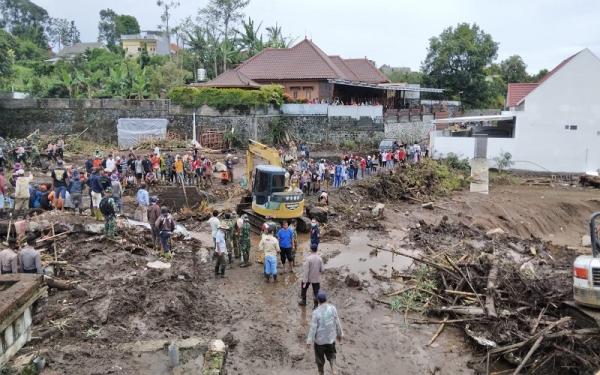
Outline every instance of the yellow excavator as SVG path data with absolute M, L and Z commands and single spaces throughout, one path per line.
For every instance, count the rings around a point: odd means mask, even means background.
M 247 214 L 255 227 L 259 227 L 267 220 L 278 221 L 296 219 L 298 232 L 306 232 L 309 228 L 308 220 L 303 217 L 304 211 L 304 196 L 302 192 L 294 191 L 288 191 L 286 187 L 286 170 L 283 166 L 279 152 L 273 148 L 253 140 L 249 140 L 246 162 L 246 178 L 248 182 L 248 195 L 243 198 L 237 209 L 238 214 Z M 260 158 L 267 162 L 267 165 L 258 165 L 254 167 L 254 157 Z

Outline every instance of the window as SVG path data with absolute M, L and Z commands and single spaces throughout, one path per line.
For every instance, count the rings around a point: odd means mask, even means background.
M 576 125 L 566 125 L 564 126 L 565 130 L 567 130 L 574 131 L 578 129 L 578 126 Z
M 313 87 L 303 87 L 304 95 L 305 98 L 310 100 L 311 98 L 312 100 L 312 95 Z
M 292 95 L 293 99 L 298 99 L 298 97 L 299 91 L 302 89 L 299 87 L 291 87 Z

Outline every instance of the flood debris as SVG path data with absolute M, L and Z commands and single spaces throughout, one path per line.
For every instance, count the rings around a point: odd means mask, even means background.
M 497 230 L 485 233 L 475 228 L 443 221 L 438 225 L 423 225 L 418 229 L 411 230 L 409 238 L 422 255 L 412 257 L 417 264 L 426 265 L 430 289 L 424 294 L 422 284 L 403 292 L 390 302 L 392 309 L 401 310 L 411 303 L 418 303 L 414 309 L 422 311 L 428 315 L 441 318 L 442 325 L 450 324 L 460 327 L 481 355 L 470 364 L 478 372 L 485 373 L 500 363 L 509 364 L 515 367 L 514 373 L 550 373 L 571 372 L 580 373 L 578 369 L 592 369 L 600 367 L 600 358 L 597 354 L 600 347 L 597 339 L 600 328 L 579 328 L 574 319 L 561 308 L 562 302 L 571 299 L 571 266 L 574 255 L 565 248 L 538 240 L 520 240 Z M 516 248 L 520 257 L 509 256 Z M 524 251 L 531 248 L 540 250 L 535 252 Z M 415 272 L 420 272 L 424 267 L 418 267 Z M 416 299 L 414 292 L 421 292 Z

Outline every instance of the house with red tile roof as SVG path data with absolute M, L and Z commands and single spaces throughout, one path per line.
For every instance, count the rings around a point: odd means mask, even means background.
M 292 47 L 281 49 L 267 48 L 247 60 L 233 70 L 227 71 L 210 81 L 198 85 L 209 87 L 247 87 L 240 83 L 246 83 L 248 88 L 252 88 L 256 85 L 271 84 L 278 84 L 284 87 L 286 93 L 291 99 L 309 101 L 332 100 L 336 99 L 343 103 L 350 104 L 361 102 L 382 102 L 386 97 L 386 91 L 377 85 L 390 83 L 389 79 L 379 71 L 374 62 L 366 58 L 354 59 L 345 59 L 336 55 L 328 55 L 309 39 L 305 39 Z
M 478 116 L 433 120 L 436 125 L 447 124 L 451 127 L 444 132 L 433 132 L 431 139 L 431 150 L 434 157 L 442 157 L 451 152 L 463 157 L 472 158 L 474 154 L 475 139 L 480 135 L 487 134 L 487 157 L 493 167 L 493 159 L 506 152 L 510 153 L 514 162 L 513 168 L 522 170 L 567 173 L 600 172 L 600 100 L 600 59 L 587 48 L 564 60 L 536 83 L 515 83 L 508 86 L 506 105 L 510 110 L 496 115 Z

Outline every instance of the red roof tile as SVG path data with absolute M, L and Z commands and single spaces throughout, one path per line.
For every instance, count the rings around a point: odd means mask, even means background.
M 376 67 L 372 61 L 362 58 L 364 59 L 344 59 L 345 64 L 348 66 L 357 77 L 358 81 L 370 83 L 385 83 L 390 82 L 388 78 L 382 73 Z
M 260 85 L 252 80 L 240 71 L 234 70 L 229 70 L 214 78 L 214 79 L 204 83 L 193 83 L 189 86 L 202 87 L 230 88 L 260 88 Z
M 275 80 L 298 79 L 333 79 L 343 77 L 344 73 L 331 60 L 324 52 L 308 39 L 305 39 L 293 47 L 288 49 L 266 49 L 249 59 L 239 66 L 237 70 L 254 80 Z
M 341 79 L 345 79 L 353 81 L 359 81 L 359 79 L 346 63 L 344 59 L 343 59 L 339 56 L 335 55 L 337 56 L 329 56 L 329 57 L 334 64 L 341 70 L 344 75 L 344 77 L 340 77 Z
M 514 107 L 527 95 L 538 86 L 538 83 L 509 83 L 508 86 L 506 105 L 508 107 Z

